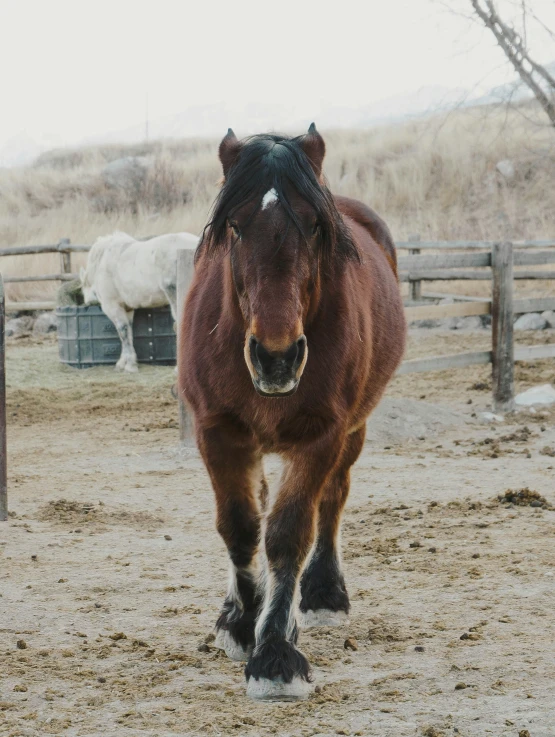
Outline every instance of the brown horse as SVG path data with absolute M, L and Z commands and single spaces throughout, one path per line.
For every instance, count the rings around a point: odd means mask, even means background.
M 217 624 L 217 643 L 233 659 L 246 659 L 247 694 L 256 699 L 293 699 L 305 697 L 309 690 L 309 663 L 297 648 L 299 608 L 301 624 L 308 626 L 338 624 L 345 620 L 350 607 L 340 563 L 339 536 L 341 515 L 348 495 L 351 468 L 363 448 L 366 419 L 380 399 L 404 352 L 406 328 L 396 273 L 395 247 L 386 224 L 371 210 L 357 201 L 332 196 L 321 175 L 325 144 L 313 123 L 306 135 L 294 138 L 264 134 L 239 141 L 230 129 L 220 144 L 219 154 L 225 179 L 197 252 L 195 274 L 184 309 L 181 332 L 179 386 L 194 415 L 197 443 L 210 476 L 217 501 L 217 526 L 230 556 L 230 585 Z M 285 462 L 278 492 L 269 510 L 262 461 L 265 453 L 279 453 Z

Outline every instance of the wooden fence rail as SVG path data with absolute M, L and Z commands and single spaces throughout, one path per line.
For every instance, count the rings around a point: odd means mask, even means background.
M 474 249 L 491 250 L 494 245 L 497 241 L 474 241 L 470 240 L 452 241 L 420 241 L 414 235 L 412 238 L 418 240 L 417 245 L 414 240 L 396 242 L 397 249 L 406 250 L 411 250 L 416 248 L 420 250 L 457 250 Z M 520 249 L 551 247 L 555 246 L 555 240 L 512 240 L 513 247 Z
M 0 249 L 0 257 L 5 256 L 30 255 L 56 253 L 60 253 L 60 273 L 32 276 L 13 276 L 4 278 L 4 283 L 17 283 L 51 281 L 71 281 L 78 278 L 78 274 L 72 272 L 71 253 L 89 252 L 92 245 L 80 244 L 72 244 L 69 238 L 62 238 L 57 244 L 17 246 Z M 55 302 L 34 303 L 30 302 L 7 303 L 8 310 L 30 311 L 36 309 L 55 309 Z M 44 305 L 39 308 L 32 307 L 33 303 Z M 147 240 L 153 236 L 148 236 L 137 240 Z
M 414 250 L 418 251 L 425 250 L 462 250 L 473 249 L 491 251 L 495 241 L 421 241 L 419 235 L 413 235 L 409 241 L 396 241 L 396 249 L 401 250 Z M 29 255 L 43 253 L 63 253 L 86 252 L 91 249 L 91 244 L 72 244 L 68 238 L 63 238 L 56 244 L 17 246 L 0 248 L 0 256 Z M 523 241 L 512 241 L 514 249 L 550 248 L 555 247 L 555 240 L 521 240 Z M 151 236 L 147 236 L 138 240 L 148 240 Z
M 57 244 L 45 245 L 17 246 L 0 249 L 0 256 L 33 255 L 47 253 L 60 253 L 60 273 L 31 276 L 14 276 L 4 277 L 4 283 L 17 283 L 59 281 L 69 281 L 79 278 L 77 274 L 72 272 L 71 254 L 75 252 L 89 252 L 91 245 L 72 244 L 69 238 L 62 238 Z M 34 304 L 27 302 L 21 303 L 8 304 L 8 309 L 26 311 L 34 309 L 28 305 Z M 55 309 L 55 302 L 42 302 L 48 306 L 38 309 Z
M 71 244 L 70 239 L 61 239 L 58 244 L 50 245 L 41 245 L 17 246 L 0 249 L 0 256 L 30 255 L 44 253 L 61 253 L 86 252 L 91 249 L 92 245 L 85 245 Z
M 59 274 L 55 274 L 40 276 L 14 277 L 4 277 L 4 283 L 18 283 L 27 282 L 50 281 L 69 281 L 78 278 L 78 274 L 66 273 Z

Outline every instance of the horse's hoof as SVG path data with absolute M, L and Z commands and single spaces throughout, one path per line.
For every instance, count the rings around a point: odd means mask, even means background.
M 267 679 L 262 677 L 257 680 L 251 676 L 248 681 L 247 688 L 247 696 L 254 700 L 267 701 L 297 701 L 307 699 L 311 691 L 311 686 L 306 680 L 299 676 L 294 677 L 290 683 L 285 683 L 281 678 L 274 680 Z
M 335 627 L 344 626 L 349 624 L 348 614 L 342 610 L 335 611 L 327 609 L 317 609 L 299 613 L 298 622 L 301 628 L 326 627 Z
M 125 369 L 126 372 L 131 373 L 137 373 L 138 371 L 138 366 L 135 364 L 126 364 Z
M 245 650 L 231 635 L 227 630 L 219 629 L 214 642 L 215 647 L 224 651 L 229 659 L 236 661 L 245 662 L 249 659 L 252 649 L 252 648 Z

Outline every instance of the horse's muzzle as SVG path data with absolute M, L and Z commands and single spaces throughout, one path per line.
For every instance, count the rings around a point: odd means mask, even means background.
M 252 334 L 248 346 L 249 356 L 254 372 L 252 378 L 255 389 L 260 395 L 270 397 L 288 397 L 296 391 L 306 361 L 307 349 L 306 337 L 302 335 L 283 352 L 268 351 Z

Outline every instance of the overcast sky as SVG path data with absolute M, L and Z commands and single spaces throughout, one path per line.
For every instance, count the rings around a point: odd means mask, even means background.
M 471 0 L 346 0 L 275 0 L 271 3 L 258 0 L 131 0 L 0 0 L 0 68 L 1 82 L 0 149 L 11 138 L 25 134 L 32 138 L 69 144 L 140 123 L 145 119 L 145 101 L 148 93 L 150 118 L 157 119 L 197 105 L 225 101 L 240 105 L 255 101 L 280 104 L 284 117 L 291 108 L 318 109 L 323 103 L 356 106 L 430 85 L 487 89 L 512 77 L 487 31 L 448 11 L 445 6 L 466 10 Z M 531 0 L 542 18 L 555 29 L 555 0 Z M 545 61 L 555 57 L 555 44 L 538 35 L 532 38 L 538 58 Z M 515 5 L 509 0 L 499 0 L 499 8 Z

